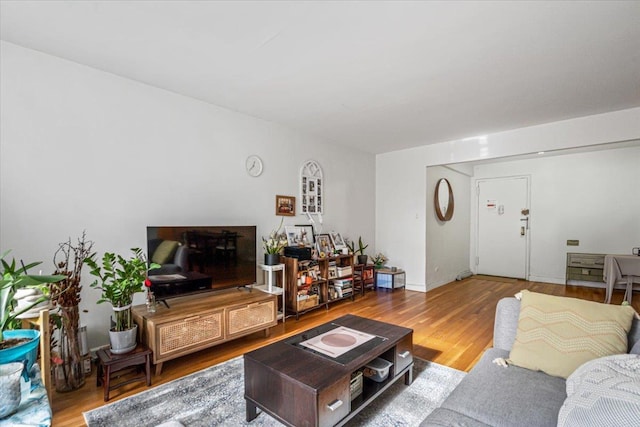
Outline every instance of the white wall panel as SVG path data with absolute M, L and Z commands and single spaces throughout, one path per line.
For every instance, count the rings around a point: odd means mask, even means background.
M 373 155 L 339 147 L 309 138 L 280 126 L 51 56 L 2 42 L 1 48 L 0 221 L 0 247 L 27 261 L 43 260 L 43 272 L 51 272 L 53 254 L 59 242 L 78 236 L 85 230 L 98 252 L 113 251 L 124 254 L 133 246 L 146 246 L 146 225 L 257 225 L 258 238 L 277 226 L 281 218 L 275 216 L 275 194 L 298 195 L 299 166 L 307 159 L 317 160 L 325 169 L 324 231 L 338 230 L 346 237 L 360 236 L 374 245 L 374 201 L 375 161 Z M 92 279 L 85 268 L 81 309 L 89 311 L 80 316 L 88 327 L 90 347 L 106 342 L 110 310 L 106 304 L 97 306 L 98 291 L 88 287 Z M 264 173 L 258 178 L 251 178 L 245 173 L 244 162 L 249 154 L 258 154 L 264 161 Z M 285 217 L 285 224 L 308 224 L 306 217 Z

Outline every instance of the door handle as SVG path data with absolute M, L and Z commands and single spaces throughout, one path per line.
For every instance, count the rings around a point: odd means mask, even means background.
M 525 218 L 520 219 L 520 221 L 524 221 L 525 222 L 525 226 L 527 230 L 529 227 L 529 217 L 527 217 Z

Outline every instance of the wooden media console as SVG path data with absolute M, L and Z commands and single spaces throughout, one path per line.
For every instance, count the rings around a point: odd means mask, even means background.
M 191 295 L 170 300 L 170 308 L 158 305 L 156 313 L 149 313 L 145 305 L 133 306 L 133 316 L 140 334 L 139 340 L 152 350 L 156 376 L 161 373 L 163 362 L 210 347 L 262 330 L 269 336 L 269 328 L 277 324 L 277 305 L 276 296 L 256 290 L 236 289 Z

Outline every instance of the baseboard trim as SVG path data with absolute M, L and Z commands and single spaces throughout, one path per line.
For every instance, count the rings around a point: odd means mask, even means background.
M 425 285 L 418 285 L 406 284 L 405 287 L 408 290 L 412 291 L 423 292 L 423 293 L 427 292 Z
M 565 279 L 563 278 L 558 278 L 539 276 L 530 275 L 529 277 L 529 281 L 548 283 L 554 284 L 565 285 Z

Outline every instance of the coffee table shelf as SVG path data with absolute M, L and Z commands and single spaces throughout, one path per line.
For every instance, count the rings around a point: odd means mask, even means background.
M 346 315 L 328 323 L 245 354 L 244 358 L 247 422 L 257 417 L 257 408 L 288 426 L 302 425 L 323 427 L 342 425 L 353 417 L 399 379 L 404 378 L 407 385 L 412 381 L 413 354 L 412 329 L 351 315 Z M 345 358 L 333 359 L 300 346 L 301 342 L 339 326 L 381 337 L 374 341 L 368 341 L 344 354 Z M 352 401 L 350 383 L 352 373 L 361 369 L 376 357 L 380 357 L 392 363 L 387 380 L 379 383 L 364 378 L 363 393 Z

